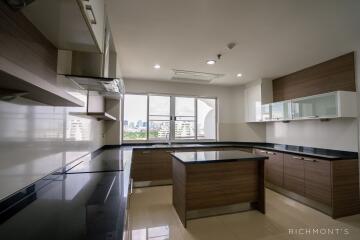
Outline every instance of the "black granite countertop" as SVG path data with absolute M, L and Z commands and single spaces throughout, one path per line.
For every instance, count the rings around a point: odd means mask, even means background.
M 170 145 L 164 144 L 144 144 L 140 145 L 108 146 L 78 159 L 55 172 L 16 192 L 0 202 L 0 239 L 7 239 L 118 239 L 122 238 L 126 216 L 127 200 L 129 192 L 131 159 L 133 150 L 160 149 L 173 149 L 178 152 L 173 155 L 189 162 L 193 161 L 197 163 L 228 161 L 243 159 L 260 160 L 266 158 L 241 151 L 201 151 L 201 148 L 218 147 L 235 147 L 254 148 L 315 157 L 328 160 L 335 160 L 358 159 L 358 152 L 351 152 L 280 144 L 239 142 L 208 142 L 206 143 L 179 143 Z M 193 152 L 179 152 L 185 148 L 200 149 Z
M 20 207 L 23 209 L 2 223 L 0 229 L 0 235 L 1 239 L 11 240 L 26 239 L 32 240 L 47 239 L 59 240 L 76 239 L 80 240 L 85 239 L 122 239 L 126 204 L 125 198 L 127 189 L 123 184 L 124 178 L 123 172 L 93 173 L 71 174 L 58 175 L 50 183 L 29 195 L 25 198 L 7 210 L 10 213 Z
M 326 160 L 335 160 L 358 159 L 358 153 L 356 152 L 344 151 L 328 149 L 308 147 L 291 145 L 277 144 L 270 143 L 252 142 L 207 142 L 205 143 L 179 143 L 168 145 L 170 144 L 152 144 L 136 145 L 132 145 L 132 149 L 144 150 L 155 149 L 172 149 L 176 150 L 190 148 L 195 148 L 202 149 L 200 148 L 219 147 L 230 148 L 232 147 L 255 148 L 267 150 L 272 151 L 295 154 L 303 156 L 314 157 Z
M 130 181 L 131 150 L 124 148 L 97 151 L 93 154 L 85 156 L 74 164 L 69 164 L 70 169 L 64 168 L 39 180 L 31 185 L 17 192 L 0 202 L 0 238 L 10 240 L 27 239 L 31 240 L 46 239 L 62 240 L 71 239 L 122 239 L 126 219 Z M 61 173 L 62 169 L 67 169 L 68 173 Z
M 84 159 L 75 166 L 65 172 L 69 174 L 78 173 L 104 172 L 123 171 L 126 163 L 131 162 L 132 154 L 132 149 L 115 148 L 113 149 L 108 149 L 92 155 L 92 157 Z
M 205 163 L 217 163 L 234 161 L 257 160 L 264 160 L 268 158 L 266 157 L 257 155 L 242 151 L 238 150 L 233 150 L 229 151 L 206 151 L 200 152 L 202 151 L 188 152 L 175 152 L 170 154 L 176 159 L 186 164 Z

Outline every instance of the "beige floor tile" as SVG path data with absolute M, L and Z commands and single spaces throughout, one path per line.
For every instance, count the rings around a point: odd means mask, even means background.
M 205 218 L 188 221 L 188 225 L 186 229 L 182 225 L 172 205 L 172 186 L 165 186 L 161 187 L 142 188 L 136 189 L 131 199 L 131 206 L 129 211 L 131 234 L 132 240 L 164 240 L 166 239 L 177 240 L 283 240 L 291 239 L 298 240 L 326 240 L 339 239 L 360 240 L 360 215 L 343 218 L 335 220 L 320 212 L 281 195 L 270 190 L 266 190 L 266 214 L 264 215 L 257 211 L 248 211 L 240 213 Z M 313 228 L 325 231 L 338 228 L 341 233 L 337 234 L 335 229 L 333 234 L 308 233 L 304 234 L 304 229 L 308 229 L 312 230 Z M 293 234 L 289 234 L 289 229 L 293 229 Z M 344 234 L 345 230 L 350 234 Z

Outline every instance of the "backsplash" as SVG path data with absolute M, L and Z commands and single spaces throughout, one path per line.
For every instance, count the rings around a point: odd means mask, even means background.
M 0 199 L 6 198 L 5 197 L 43 177 L 66 164 L 99 148 L 103 145 L 103 121 L 97 121 L 96 119 L 79 115 L 87 110 L 85 107 L 63 107 L 39 106 L 30 100 L 22 99 L 18 99 L 13 102 L 8 102 L 0 101 Z
M 333 119 L 329 121 L 312 120 L 298 121 L 294 121 L 287 123 L 278 122 L 266 123 L 266 142 L 273 143 L 294 145 L 341 150 L 358 152 L 358 130 L 357 119 L 349 119 L 343 118 L 341 119 Z

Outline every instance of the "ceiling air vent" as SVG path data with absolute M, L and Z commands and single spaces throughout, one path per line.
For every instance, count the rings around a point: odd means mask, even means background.
M 219 74 L 200 72 L 193 71 L 181 70 L 173 69 L 174 74 L 172 78 L 172 80 L 180 82 L 197 83 L 205 83 L 203 84 L 209 83 L 213 80 L 221 77 L 225 75 L 223 74 Z

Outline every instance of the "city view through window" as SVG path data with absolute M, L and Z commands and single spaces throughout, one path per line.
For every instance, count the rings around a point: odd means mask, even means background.
M 216 99 L 212 98 L 179 97 L 165 96 L 143 95 L 133 94 L 126 94 L 124 101 L 124 117 L 123 140 L 137 140 L 141 141 L 148 140 L 162 140 L 166 141 L 170 139 L 175 140 L 190 139 L 194 140 L 199 139 L 216 139 Z

